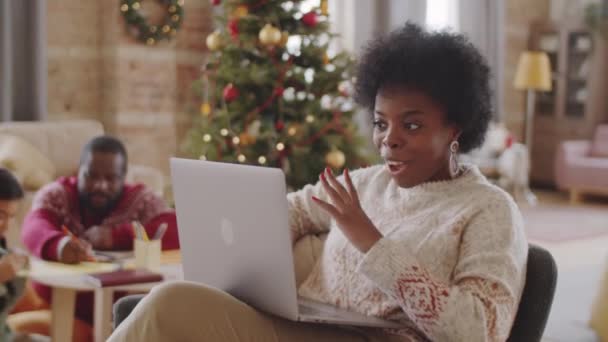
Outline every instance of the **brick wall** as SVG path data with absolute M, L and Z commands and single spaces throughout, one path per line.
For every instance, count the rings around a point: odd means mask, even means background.
M 135 163 L 158 167 L 168 175 L 168 158 L 176 154 L 189 124 L 191 102 L 193 98 L 190 88 L 192 81 L 197 77 L 206 52 L 205 37 L 212 28 L 210 8 L 207 1 L 185 1 L 185 22 L 173 41 L 160 43 L 153 47 L 139 43 L 127 33 L 116 1 L 99 0 L 91 1 L 61 0 L 48 2 L 48 49 L 49 67 L 48 106 L 50 119 L 90 118 L 102 121 L 107 131 L 125 140 L 131 160 Z M 154 17 L 161 9 L 154 3 L 141 3 Z

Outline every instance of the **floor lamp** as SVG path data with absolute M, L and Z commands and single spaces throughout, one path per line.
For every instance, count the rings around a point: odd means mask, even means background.
M 518 63 L 514 83 L 514 87 L 518 90 L 523 90 L 527 91 L 526 102 L 525 131 L 525 144 L 527 148 L 529 158 L 533 142 L 533 126 L 535 106 L 535 91 L 550 91 L 552 86 L 550 61 L 547 54 L 543 52 L 533 51 L 524 51 L 521 55 Z M 527 202 L 531 204 L 536 204 L 536 198 L 529 188 L 529 173 L 528 178 L 522 190 Z

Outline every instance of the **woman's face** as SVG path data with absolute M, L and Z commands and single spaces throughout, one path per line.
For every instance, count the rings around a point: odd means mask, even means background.
M 384 87 L 378 92 L 375 102 L 373 140 L 385 162 L 386 167 L 398 185 L 405 188 L 411 187 L 429 181 L 450 179 L 449 168 L 449 145 L 460 134 L 456 127 L 447 123 L 445 110 L 430 97 L 423 93 L 414 89 L 402 87 Z
M 14 218 L 18 210 L 19 200 L 0 200 L 0 238 L 4 237 L 7 230 L 8 230 L 10 221 Z

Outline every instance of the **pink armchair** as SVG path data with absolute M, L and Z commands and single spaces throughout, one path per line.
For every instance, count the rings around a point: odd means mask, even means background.
M 608 195 L 608 124 L 598 125 L 592 141 L 579 140 L 575 141 L 566 141 L 562 142 L 558 149 L 555 162 L 555 176 L 558 188 L 569 191 L 570 195 L 570 199 L 572 203 L 579 202 L 582 194 L 601 194 Z

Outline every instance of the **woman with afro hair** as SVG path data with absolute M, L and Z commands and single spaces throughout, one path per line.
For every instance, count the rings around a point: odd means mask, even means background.
M 144 299 L 109 340 L 114 341 L 166 341 L 170 340 L 233 341 L 504 341 L 508 338 L 524 286 L 527 246 L 520 212 L 510 196 L 486 180 L 476 166 L 458 163 L 458 154 L 472 150 L 482 143 L 491 115 L 488 66 L 478 51 L 464 36 L 448 32 L 429 32 L 409 22 L 404 27 L 370 42 L 359 61 L 355 98 L 368 110 L 374 126 L 373 141 L 384 161 L 379 165 L 335 175 L 328 169 L 321 174 L 318 183 L 288 195 L 290 226 L 294 242 L 309 234 L 328 234 L 323 249 L 312 270 L 298 290 L 300 296 L 357 312 L 399 322 L 400 329 L 356 328 L 293 322 L 260 312 L 226 293 L 200 284 L 175 283 L 159 287 Z

